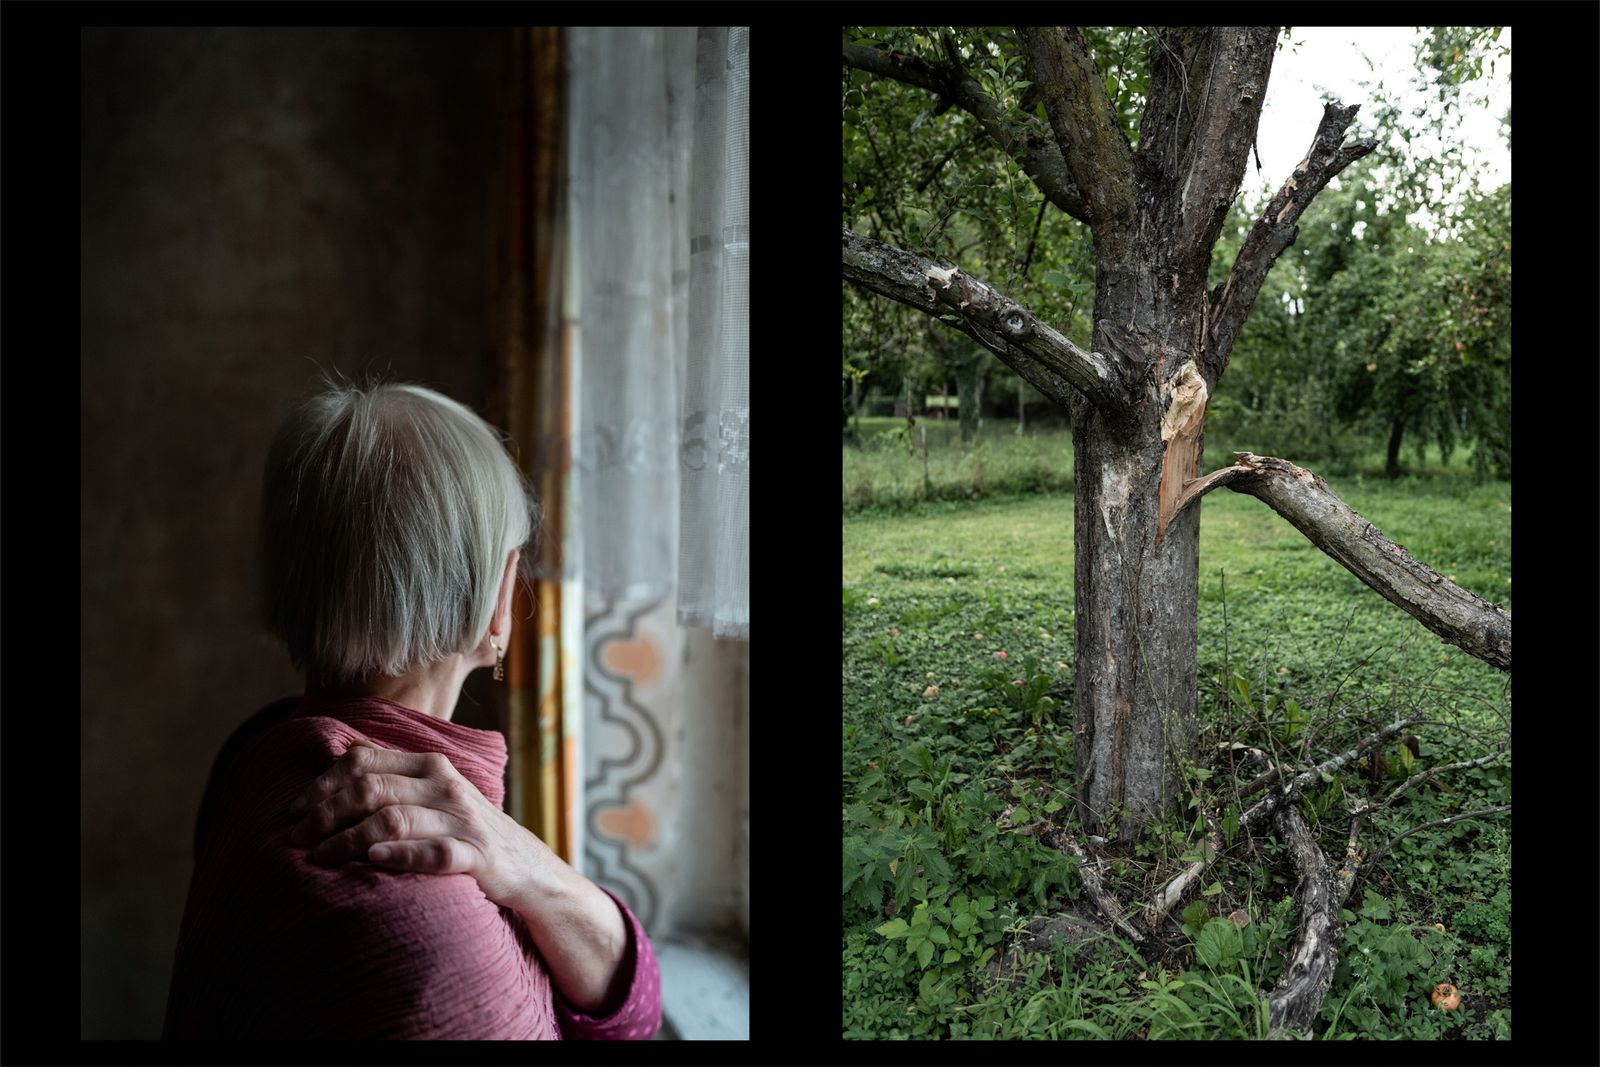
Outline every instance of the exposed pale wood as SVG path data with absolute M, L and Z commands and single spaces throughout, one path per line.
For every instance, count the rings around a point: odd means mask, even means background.
M 1143 922 L 1153 932 L 1198 881 L 1202 873 L 1222 850 L 1222 840 L 1219 825 L 1209 813 L 1206 817 L 1208 836 L 1205 841 L 1209 848 L 1202 846 L 1202 859 L 1191 863 L 1169 881 L 1155 896 L 1143 911 Z

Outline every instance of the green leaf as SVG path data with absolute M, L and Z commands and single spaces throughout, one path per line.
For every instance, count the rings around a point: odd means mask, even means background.
M 1059 810 L 1064 806 L 1063 802 L 1058 798 L 1053 798 L 1045 803 L 1043 810 L 1047 813 L 1052 813 Z
M 903 919 L 895 918 L 875 928 L 876 932 L 887 938 L 896 939 L 903 937 L 909 932 L 910 927 Z
M 924 941 L 918 948 L 917 953 L 919 965 L 924 968 L 928 967 L 934 953 L 934 944 L 930 941 Z
M 1059 270 L 1052 269 L 1045 272 L 1042 279 L 1046 284 L 1059 287 L 1069 287 L 1072 283 L 1072 279 L 1066 274 Z
M 1206 924 L 1196 944 L 1196 956 L 1204 964 L 1214 969 L 1221 968 L 1238 957 L 1243 949 L 1238 930 L 1229 919 L 1214 919 Z
M 1222 892 L 1222 887 L 1219 880 L 1217 881 L 1203 891 L 1202 895 L 1208 897 L 1217 895 Z
M 930 941 L 943 945 L 948 945 L 950 941 L 948 932 L 942 927 L 938 926 L 933 926 L 929 937 Z
M 1370 890 L 1366 890 L 1363 908 L 1359 911 L 1361 916 L 1372 919 L 1390 919 L 1392 915 L 1388 902 L 1384 898 Z
M 943 964 L 948 964 L 956 962 L 960 959 L 960 951 L 953 949 L 947 949 L 943 955 L 942 960 Z

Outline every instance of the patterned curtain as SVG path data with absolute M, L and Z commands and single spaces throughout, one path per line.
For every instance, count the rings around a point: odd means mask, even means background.
M 567 271 L 563 310 L 570 346 L 571 434 L 576 443 L 565 519 L 578 534 L 584 610 L 583 676 L 586 695 L 583 868 L 624 896 L 653 934 L 673 911 L 672 888 L 683 884 L 682 830 L 670 814 L 681 814 L 687 768 L 672 743 L 683 734 L 686 640 L 681 624 L 710 627 L 718 636 L 748 637 L 748 385 L 747 30 L 721 28 L 588 28 L 567 31 Z
M 653 934 L 673 915 L 673 892 L 697 857 L 682 854 L 687 772 L 683 750 L 686 693 L 704 716 L 715 678 L 738 675 L 743 650 L 687 640 L 683 626 L 705 627 L 718 637 L 748 638 L 748 31 L 741 28 L 515 29 L 506 141 L 506 217 L 499 220 L 495 410 L 545 509 L 530 589 L 519 595 L 509 663 L 510 812 L 570 861 L 624 897 Z

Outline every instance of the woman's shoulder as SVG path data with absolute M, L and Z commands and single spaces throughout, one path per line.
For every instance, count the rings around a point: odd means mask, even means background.
M 318 774 L 329 757 L 335 757 L 361 736 L 357 732 L 339 721 L 300 715 L 304 698 L 292 695 L 270 703 L 247 717 L 227 738 L 213 762 L 196 821 L 195 850 L 197 859 L 219 808 L 227 805 L 227 795 L 242 785 L 243 794 L 259 798 L 262 788 L 271 789 L 294 778 L 298 772 L 315 766 Z

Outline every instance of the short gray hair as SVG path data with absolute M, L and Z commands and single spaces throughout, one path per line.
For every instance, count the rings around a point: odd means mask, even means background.
M 346 681 L 400 674 L 475 647 L 488 630 L 508 552 L 528 544 L 539 515 L 531 492 L 495 431 L 468 407 L 417 385 L 390 383 L 364 387 L 332 384 L 297 407 L 276 433 L 265 465 L 260 530 L 261 616 L 266 629 L 285 642 L 294 665 L 320 679 Z

